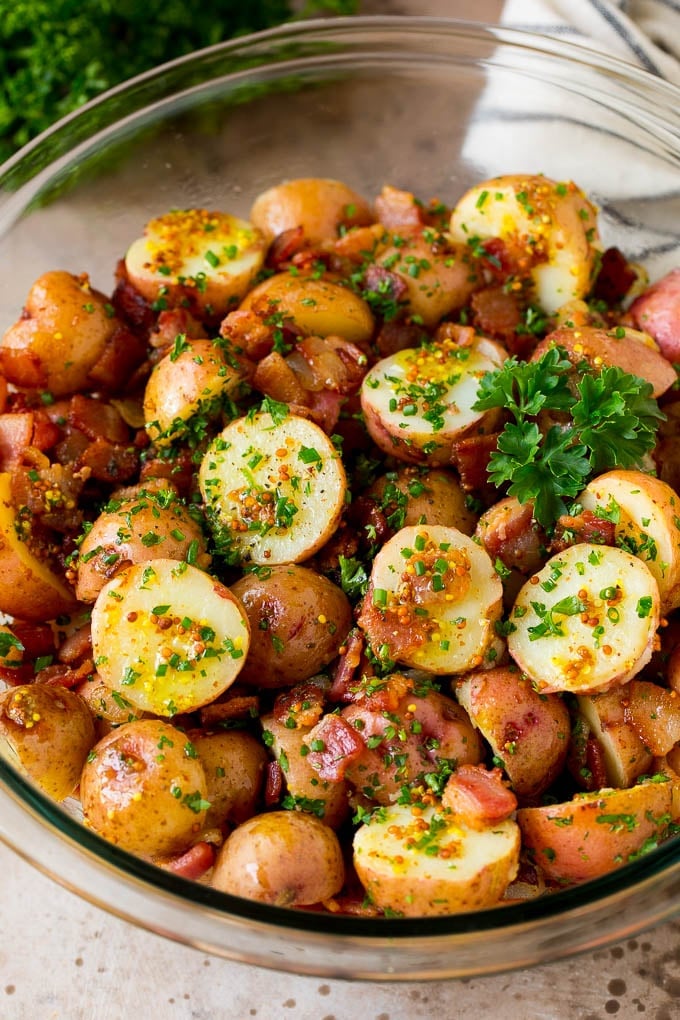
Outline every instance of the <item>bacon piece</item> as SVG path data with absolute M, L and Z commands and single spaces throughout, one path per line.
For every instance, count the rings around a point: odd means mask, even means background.
M 112 305 L 120 318 L 127 322 L 140 332 L 145 333 L 152 328 L 156 315 L 151 306 L 133 286 L 129 280 L 124 259 L 120 259 L 117 264 L 115 272 L 116 284 L 111 300 Z
M 21 659 L 16 666 L 4 665 L 0 666 L 0 680 L 11 686 L 15 686 L 31 682 L 34 677 L 34 662 L 41 657 L 52 656 L 55 650 L 55 639 L 53 630 L 50 625 L 17 620 L 13 620 L 10 631 L 22 645 Z
M 139 451 L 133 446 L 112 443 L 103 438 L 98 438 L 86 448 L 78 459 L 77 466 L 79 470 L 86 468 L 90 470 L 92 477 L 102 481 L 117 484 L 127 481 L 135 476 L 139 467 Z
M 533 503 L 520 504 L 514 497 L 508 497 L 495 504 L 482 515 L 476 532 L 488 554 L 494 560 L 499 559 L 509 569 L 515 569 L 526 575 L 531 575 L 543 565 L 546 536 L 543 530 L 533 519 Z
M 404 300 L 408 292 L 408 286 L 406 282 L 400 275 L 374 263 L 369 266 L 364 274 L 362 285 L 364 291 L 376 293 L 388 298 L 397 303 Z
M 91 627 L 89 621 L 66 638 L 59 648 L 58 657 L 59 661 L 65 664 L 70 665 L 77 663 L 86 658 L 90 658 L 92 653 L 92 646 Z
M 269 354 L 273 349 L 274 339 L 272 329 L 263 322 L 263 318 L 253 311 L 244 309 L 230 312 L 223 320 L 220 326 L 220 335 L 229 340 L 250 358 L 257 361 Z
M 321 685 L 312 681 L 304 681 L 287 690 L 282 692 L 276 697 L 273 708 L 273 713 L 276 720 L 282 724 L 286 724 L 289 719 L 294 719 L 296 725 L 309 726 L 315 725 L 323 713 L 326 697 L 326 693 Z
M 331 714 L 323 717 L 304 738 L 304 742 L 310 749 L 307 759 L 321 779 L 333 782 L 338 782 L 344 779 L 347 768 L 364 754 L 366 746 L 359 732 L 340 716 Z M 323 749 L 315 750 L 321 742 Z
M 354 702 L 358 696 L 365 696 L 351 690 L 356 681 L 356 674 L 362 659 L 365 645 L 364 636 L 358 628 L 353 628 L 346 637 L 343 647 L 334 672 L 332 684 L 328 693 L 329 699 L 334 702 Z
M 45 389 L 47 378 L 41 359 L 35 353 L 28 349 L 19 349 L 0 347 L 0 369 L 5 377 L 18 386 L 28 389 Z
M 459 473 L 463 489 L 468 492 L 473 492 L 489 506 L 497 499 L 498 494 L 496 489 L 489 483 L 487 472 L 490 457 L 492 452 L 496 450 L 499 432 L 490 434 L 470 436 L 457 441 L 452 444 L 451 462 Z
M 309 243 L 305 237 L 303 227 L 299 225 L 283 231 L 272 240 L 267 254 L 266 265 L 280 272 L 290 262 L 294 255 L 302 251 Z
M 310 396 L 293 369 L 282 355 L 276 351 L 272 351 L 258 363 L 253 378 L 253 387 L 274 400 L 290 404 L 293 403 L 304 406 L 309 406 Z
M 39 410 L 34 413 L 34 427 L 31 445 L 42 452 L 53 448 L 61 438 L 62 430 L 59 425 L 54 422 L 43 412 Z
M 374 202 L 377 216 L 381 224 L 388 229 L 397 229 L 407 227 L 419 227 L 425 225 L 425 219 L 422 205 L 416 202 L 414 195 L 410 192 L 386 185 Z
M 68 415 L 70 424 L 81 431 L 92 441 L 102 438 L 113 444 L 124 444 L 130 442 L 130 430 L 117 409 L 109 403 L 79 394 L 75 394 L 71 400 Z
M 274 761 L 269 761 L 265 766 L 264 773 L 265 777 L 264 788 L 264 802 L 266 806 L 271 806 L 279 802 L 281 798 L 284 786 L 284 774 L 278 762 Z
M 563 515 L 558 519 L 555 535 L 550 545 L 551 552 L 560 552 L 569 546 L 580 543 L 590 543 L 614 546 L 616 541 L 616 527 L 614 523 L 597 515 L 594 511 L 584 510 L 578 516 Z
M 154 860 L 155 864 L 184 878 L 195 881 L 200 879 L 213 867 L 215 860 L 215 850 L 212 844 L 203 841 L 196 844 L 184 853 L 168 858 L 158 858 Z
M 423 329 L 419 326 L 399 320 L 392 320 L 382 323 L 376 339 L 376 346 L 380 357 L 387 357 L 400 351 L 418 346 L 423 336 Z
M 147 351 L 146 342 L 122 322 L 115 325 L 111 335 L 107 338 L 103 352 L 88 374 L 88 379 L 93 389 L 117 392 L 124 388 L 136 370 L 145 359 Z
M 23 454 L 32 441 L 34 430 L 34 416 L 31 411 L 20 413 L 6 413 L 0 414 L 0 468 L 3 472 L 10 471 L 23 460 Z
M 601 258 L 599 271 L 593 287 L 593 295 L 595 299 L 602 300 L 609 306 L 616 305 L 621 302 L 637 279 L 637 274 L 620 250 L 614 246 L 605 250 Z
M 504 782 L 502 772 L 498 767 L 488 771 L 483 765 L 460 765 L 448 781 L 442 797 L 442 804 L 451 811 L 455 817 L 473 829 L 480 830 L 493 826 L 509 818 L 517 807 L 517 799 Z
M 515 294 L 507 291 L 501 286 L 493 286 L 482 289 L 471 296 L 471 305 L 473 313 L 473 322 L 478 331 L 486 335 L 490 335 L 501 340 L 505 340 L 514 336 L 516 327 L 521 323 L 521 314 L 518 300 Z M 535 343 L 534 338 L 530 337 L 530 342 Z
M 63 663 L 57 663 L 39 670 L 35 677 L 35 681 L 50 686 L 60 686 L 71 689 L 76 687 L 84 681 L 92 679 L 95 671 L 92 659 L 86 659 L 74 668 Z

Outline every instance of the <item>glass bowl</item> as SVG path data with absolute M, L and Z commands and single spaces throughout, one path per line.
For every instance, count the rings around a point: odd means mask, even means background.
M 147 220 L 174 207 L 207 206 L 246 216 L 254 196 L 285 177 L 331 175 L 371 198 L 387 183 L 452 203 L 467 186 L 502 172 L 540 172 L 559 179 L 573 178 L 598 203 L 605 245 L 618 245 L 630 258 L 645 263 L 653 278 L 680 262 L 680 91 L 631 66 L 561 41 L 444 19 L 369 17 L 305 22 L 229 42 L 181 59 L 124 84 L 69 117 L 13 157 L 0 172 L 0 318 L 3 328 L 12 323 L 33 280 L 45 270 L 89 271 L 96 287 L 111 291 L 114 265 Z M 36 866 L 93 903 L 153 931 L 221 956 L 303 974 L 369 979 L 410 980 L 486 974 L 552 960 L 630 936 L 675 914 L 680 903 L 680 843 L 674 839 L 636 862 L 595 881 L 538 899 L 464 915 L 417 919 L 371 919 L 284 910 L 234 898 L 153 867 L 98 838 L 0 759 L 0 837 Z

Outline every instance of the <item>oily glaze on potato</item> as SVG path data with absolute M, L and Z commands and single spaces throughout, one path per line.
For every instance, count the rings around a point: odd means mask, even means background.
M 627 717 L 627 707 L 630 702 L 630 683 L 602 694 L 577 696 L 578 716 L 584 721 L 590 738 L 596 740 L 600 749 L 608 785 L 615 788 L 626 788 L 632 785 L 639 776 L 647 773 L 652 763 L 652 753 Z
M 257 687 L 270 688 L 290 686 L 319 672 L 335 658 L 352 622 L 351 606 L 343 591 L 325 577 L 308 568 L 293 564 L 270 567 L 264 571 L 246 574 L 232 585 L 231 591 L 241 602 L 248 618 L 253 639 L 246 661 L 240 675 L 240 681 Z
M 335 237 L 341 227 L 347 229 L 372 223 L 374 217 L 366 201 L 352 189 L 341 181 L 325 178 L 298 178 L 285 181 L 268 189 L 256 198 L 249 215 L 251 221 L 269 241 L 286 230 L 302 229 L 305 239 L 314 245 Z
M 339 840 L 333 831 L 312 815 L 289 811 L 274 811 L 251 818 L 232 833 L 219 852 L 211 880 L 213 887 L 235 895 L 279 906 L 303 906 L 324 902 L 339 893 L 344 881 L 344 867 Z
M 440 525 L 454 527 L 468 536 L 475 530 L 476 517 L 469 508 L 468 498 L 455 474 L 445 468 L 430 468 L 407 466 L 380 476 L 366 493 L 377 501 L 385 514 L 390 525 L 393 519 L 399 527 L 422 524 Z
M 520 843 L 516 822 L 506 820 L 484 830 L 475 830 L 459 823 L 451 814 L 433 807 L 425 807 L 416 813 L 409 805 L 393 805 L 383 809 L 355 832 L 353 844 L 354 866 L 370 901 L 375 905 L 408 917 L 447 914 L 487 908 L 498 903 L 518 871 Z
M 166 722 L 155 720 L 143 720 L 128 723 L 114 730 L 94 747 L 82 771 L 80 794 L 86 824 L 106 839 L 134 853 L 149 857 L 180 852 L 192 844 L 204 824 L 208 805 L 206 779 L 202 764 L 193 754 L 192 745 L 181 731 Z
M 50 686 L 39 682 L 10 688 L 0 694 L 0 753 L 21 771 L 39 785 L 42 790 L 55 800 L 60 801 L 72 794 L 79 781 L 81 770 L 96 739 L 93 717 L 84 700 L 77 694 L 58 685 Z
M 577 794 L 571 801 L 542 807 L 523 808 L 518 811 L 517 821 L 521 830 L 523 844 L 547 878 L 560 883 L 569 884 L 594 878 L 618 868 L 635 859 L 648 840 L 664 836 L 670 819 L 672 792 L 672 782 L 643 782 L 628 789 L 620 790 L 604 789 L 594 793 Z
M 248 731 L 236 729 L 193 736 L 191 742 L 193 749 L 204 769 L 207 790 L 206 797 L 210 804 L 205 819 L 206 828 L 231 824 L 241 824 L 256 813 L 259 806 L 264 779 L 264 771 L 268 756 L 262 744 Z

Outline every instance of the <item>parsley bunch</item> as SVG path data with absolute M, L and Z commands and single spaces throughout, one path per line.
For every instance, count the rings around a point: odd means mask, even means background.
M 489 479 L 498 487 L 510 482 L 508 492 L 522 503 L 533 502 L 536 522 L 549 529 L 567 509 L 566 499 L 576 497 L 590 477 L 616 467 L 640 469 L 644 457 L 655 445 L 658 426 L 665 417 L 652 396 L 653 388 L 649 382 L 609 365 L 598 372 L 585 361 L 573 367 L 564 348 L 553 347 L 535 362 L 520 362 L 513 356 L 498 370 L 485 374 L 480 383 L 475 410 L 502 408 L 511 413 L 515 421 L 506 425 L 490 458 Z M 564 415 L 564 424 L 553 424 L 544 433 L 536 420 L 542 411 L 554 411 Z
M 0 0 L 0 162 L 58 119 L 115 84 L 169 60 L 238 35 L 271 27 L 293 17 L 293 0 L 215 0 L 211 4 L 193 5 L 181 0 L 147 0 L 143 4 L 133 0 Z M 308 0 L 302 11 L 303 17 L 324 13 L 351 14 L 357 9 L 356 0 Z

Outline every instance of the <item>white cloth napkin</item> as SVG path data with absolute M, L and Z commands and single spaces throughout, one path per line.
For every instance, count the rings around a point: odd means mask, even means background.
M 507 26 L 558 36 L 570 41 L 576 41 L 633 63 L 680 86 L 680 0 L 507 0 L 500 22 Z

